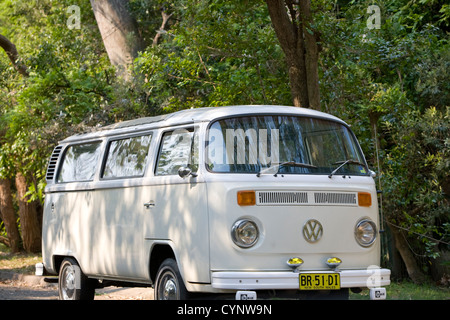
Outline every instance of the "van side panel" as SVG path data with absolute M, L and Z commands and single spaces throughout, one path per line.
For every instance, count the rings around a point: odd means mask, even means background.
M 97 189 L 93 194 L 95 211 L 90 215 L 83 215 L 80 219 L 85 230 L 79 230 L 80 243 L 76 246 L 79 252 L 81 266 L 85 266 L 87 275 L 103 275 L 115 277 L 124 277 L 130 279 L 148 279 L 148 262 L 146 258 L 148 252 L 143 235 L 145 226 L 143 222 L 145 213 L 142 200 L 145 193 L 145 187 L 136 186 L 130 187 Z
M 180 271 L 185 282 L 210 283 L 209 264 L 209 247 L 208 214 L 206 203 L 206 184 L 198 178 L 188 178 L 184 180 L 178 176 L 154 177 L 154 184 L 146 194 L 148 201 L 154 201 L 154 205 L 146 210 L 144 235 L 148 242 L 154 243 L 163 240 L 168 240 L 174 250 Z
M 126 280 L 149 281 L 149 256 L 152 245 L 156 243 L 169 242 L 179 263 L 181 273 L 187 282 L 210 283 L 209 258 L 208 211 L 206 204 L 206 184 L 198 180 L 185 180 L 176 176 L 144 178 L 134 186 L 125 181 L 109 181 L 92 182 L 88 190 L 76 190 L 74 186 L 67 186 L 66 191 L 47 193 L 46 198 L 43 231 L 44 240 L 43 257 L 46 268 L 51 272 L 56 273 L 56 266 L 53 266 L 52 257 L 56 255 L 72 256 L 79 262 L 83 272 L 89 276 L 120 278 Z M 150 201 L 154 206 L 145 207 Z

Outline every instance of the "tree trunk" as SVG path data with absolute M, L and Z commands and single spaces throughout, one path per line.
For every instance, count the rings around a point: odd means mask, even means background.
M 0 211 L 1 217 L 4 223 L 6 232 L 7 233 L 8 243 L 12 253 L 16 253 L 20 251 L 20 236 L 16 221 L 16 218 L 13 206 L 12 196 L 11 191 L 10 180 L 6 179 L 0 179 Z
M 299 1 L 299 6 L 288 0 L 266 0 L 273 27 L 285 56 L 288 69 L 293 106 L 312 108 L 319 110 L 320 106 L 319 81 L 318 74 L 318 53 L 317 38 L 316 31 L 312 28 L 313 20 L 310 8 L 310 0 L 305 0 Z
M 426 278 L 425 276 L 417 264 L 412 252 L 411 251 L 403 233 L 401 230 L 394 226 L 389 229 L 391 229 L 395 241 L 395 245 L 401 256 L 404 263 L 405 263 L 408 274 L 412 281 L 417 284 L 420 284 L 424 282 Z
M 26 194 L 28 190 L 27 183 L 25 178 L 20 172 L 16 176 L 16 182 L 17 194 L 19 206 L 19 210 L 21 229 L 23 244 L 25 251 L 35 253 L 40 252 L 41 248 L 41 230 L 39 221 L 38 216 L 36 204 L 35 202 L 30 202 L 29 198 Z
M 316 31 L 312 27 L 313 23 L 313 19 L 310 8 L 311 4 L 310 0 L 300 0 L 300 12 L 302 25 L 302 29 L 305 41 L 305 60 L 308 96 L 310 108 L 320 110 L 319 79 L 318 72 L 318 62 L 319 54 Z
M 137 23 L 128 10 L 128 0 L 90 0 L 91 4 L 107 53 L 112 64 L 117 67 L 119 75 L 127 79 L 129 77 L 128 70 L 129 66 L 137 56 L 138 51 L 143 49 L 142 41 L 138 30 Z

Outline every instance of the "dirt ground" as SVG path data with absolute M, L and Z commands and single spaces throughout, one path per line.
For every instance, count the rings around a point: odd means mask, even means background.
M 42 278 L 32 276 L 15 279 L 13 276 L 0 278 L 0 300 L 57 300 L 58 298 L 57 284 L 44 282 Z M 149 288 L 130 288 L 109 287 L 101 289 L 97 289 L 96 292 L 95 300 L 153 300 L 153 289 Z
M 4 280 L 0 282 L 0 300 L 57 300 L 58 296 L 56 286 L 50 286 L 46 287 L 39 285 L 34 285 L 28 284 L 24 282 L 12 280 Z

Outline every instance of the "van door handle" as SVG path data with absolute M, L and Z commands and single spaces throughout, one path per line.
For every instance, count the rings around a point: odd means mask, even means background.
M 153 200 L 150 201 L 146 203 L 144 203 L 144 205 L 146 208 L 147 209 L 152 208 L 150 207 L 155 207 L 155 204 Z

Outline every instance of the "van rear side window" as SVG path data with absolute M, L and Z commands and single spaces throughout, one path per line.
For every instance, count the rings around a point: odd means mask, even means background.
M 108 150 L 108 154 L 103 172 L 103 178 L 111 178 L 134 177 L 143 176 L 147 161 L 149 148 L 151 140 L 151 135 L 146 135 L 144 136 L 140 136 L 117 140 L 110 142 Z
M 70 146 L 66 149 L 63 162 L 57 180 L 60 183 L 82 181 L 88 181 L 93 180 L 101 152 L 101 142 L 95 142 L 93 143 L 79 144 Z

